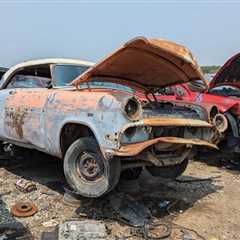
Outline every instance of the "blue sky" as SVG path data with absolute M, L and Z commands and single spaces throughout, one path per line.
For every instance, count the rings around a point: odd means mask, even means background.
M 58 57 L 77 58 L 86 60 L 97 61 L 129 39 L 141 35 L 156 38 L 163 38 L 182 43 L 190 49 L 201 64 L 223 64 L 228 57 L 240 51 L 240 22 L 239 18 L 240 6 L 240 1 L 214 1 L 208 0 L 196 1 L 192 0 L 178 1 L 138 1 L 131 0 L 113 1 L 98 1 L 48 0 L 18 0 L 0 0 L 0 66 L 10 66 L 25 60 L 50 57 Z

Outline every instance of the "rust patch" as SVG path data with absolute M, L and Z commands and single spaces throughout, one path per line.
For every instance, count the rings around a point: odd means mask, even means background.
M 20 202 L 16 203 L 11 209 L 11 212 L 13 216 L 20 217 L 29 217 L 34 215 L 38 210 L 37 206 L 34 204 L 30 202 Z
M 144 125 L 151 126 L 181 126 L 198 127 L 212 127 L 212 125 L 206 122 L 201 120 L 193 119 L 169 118 L 146 118 L 148 119 L 143 119 L 143 120 Z
M 8 126 L 15 129 L 16 132 L 19 137 L 19 138 L 23 138 L 23 130 L 24 120 L 27 114 L 27 111 L 22 109 L 23 108 L 18 107 L 16 110 L 16 111 L 11 110 L 11 108 L 6 108 L 5 110 L 6 114 L 5 119 L 7 126 Z
M 146 141 L 138 143 L 123 145 L 119 150 L 115 152 L 115 155 L 122 156 L 134 156 L 138 154 L 145 149 L 150 146 L 157 143 L 169 144 L 170 143 L 175 144 L 179 144 L 188 145 L 186 144 L 193 145 L 197 145 L 209 147 L 217 149 L 219 148 L 216 145 L 203 140 L 197 139 L 188 139 L 173 137 L 158 137 L 160 138 L 153 139 Z

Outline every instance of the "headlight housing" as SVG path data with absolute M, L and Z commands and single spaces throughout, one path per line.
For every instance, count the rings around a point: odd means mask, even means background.
M 228 127 L 228 121 L 226 117 L 222 114 L 219 113 L 215 115 L 212 121 L 213 123 L 213 124 L 220 133 L 222 133 L 226 131 Z
M 123 107 L 123 111 L 127 118 L 132 121 L 136 121 L 139 120 L 142 114 L 142 110 L 141 103 L 134 97 L 131 98 L 127 100 L 127 101 Z
M 120 139 L 121 144 L 129 144 L 133 143 L 142 142 L 150 139 L 150 135 L 151 135 L 152 128 L 150 127 L 138 126 L 140 127 L 131 127 L 125 130 L 121 137 L 121 141 Z

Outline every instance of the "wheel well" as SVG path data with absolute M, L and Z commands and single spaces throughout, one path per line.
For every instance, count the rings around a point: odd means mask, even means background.
M 87 126 L 82 124 L 72 123 L 66 123 L 62 129 L 60 137 L 60 143 L 62 155 L 64 157 L 67 150 L 73 142 L 82 137 L 94 137 L 95 139 L 95 136 L 92 130 Z
M 234 137 L 239 137 L 239 133 L 238 126 L 237 122 L 235 118 L 230 112 L 226 112 L 225 114 L 228 120 L 230 127 L 229 129 L 232 133 Z

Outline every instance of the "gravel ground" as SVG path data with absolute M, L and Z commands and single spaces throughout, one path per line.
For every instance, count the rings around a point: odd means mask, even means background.
M 183 240 L 196 240 L 200 239 L 215 240 L 240 240 L 240 212 L 239 208 L 240 196 L 240 180 L 239 171 L 227 169 L 197 161 L 191 161 L 183 176 L 179 177 L 179 181 L 170 181 L 154 178 L 144 171 L 138 182 L 140 186 L 140 191 L 128 195 L 151 210 L 153 221 L 165 224 L 171 228 L 171 235 L 165 239 Z M 109 210 L 109 198 L 114 195 L 116 191 L 111 193 L 104 198 L 91 200 L 82 198 L 77 206 L 66 205 L 63 200 L 63 190 L 61 186 L 54 183 L 64 181 L 61 163 L 54 161 L 37 161 L 33 161 L 21 162 L 17 166 L 5 167 L 0 168 L 0 223 L 15 221 L 19 222 L 26 226 L 32 234 L 34 239 L 41 239 L 42 232 L 52 231 L 56 225 L 72 218 L 76 218 L 80 220 L 91 218 L 106 224 L 110 239 L 127 239 L 141 239 L 139 232 L 123 223 Z M 10 208 L 18 201 L 33 201 L 38 207 L 38 211 L 34 216 L 25 218 L 12 218 L 10 212 Z M 37 187 L 36 191 L 29 193 L 24 193 L 16 189 L 15 184 L 21 178 L 33 181 Z M 160 227 L 156 230 L 156 234 L 160 234 L 164 231 Z M 168 207 L 159 207 L 164 202 L 167 201 Z M 198 181 L 203 177 L 206 181 Z

